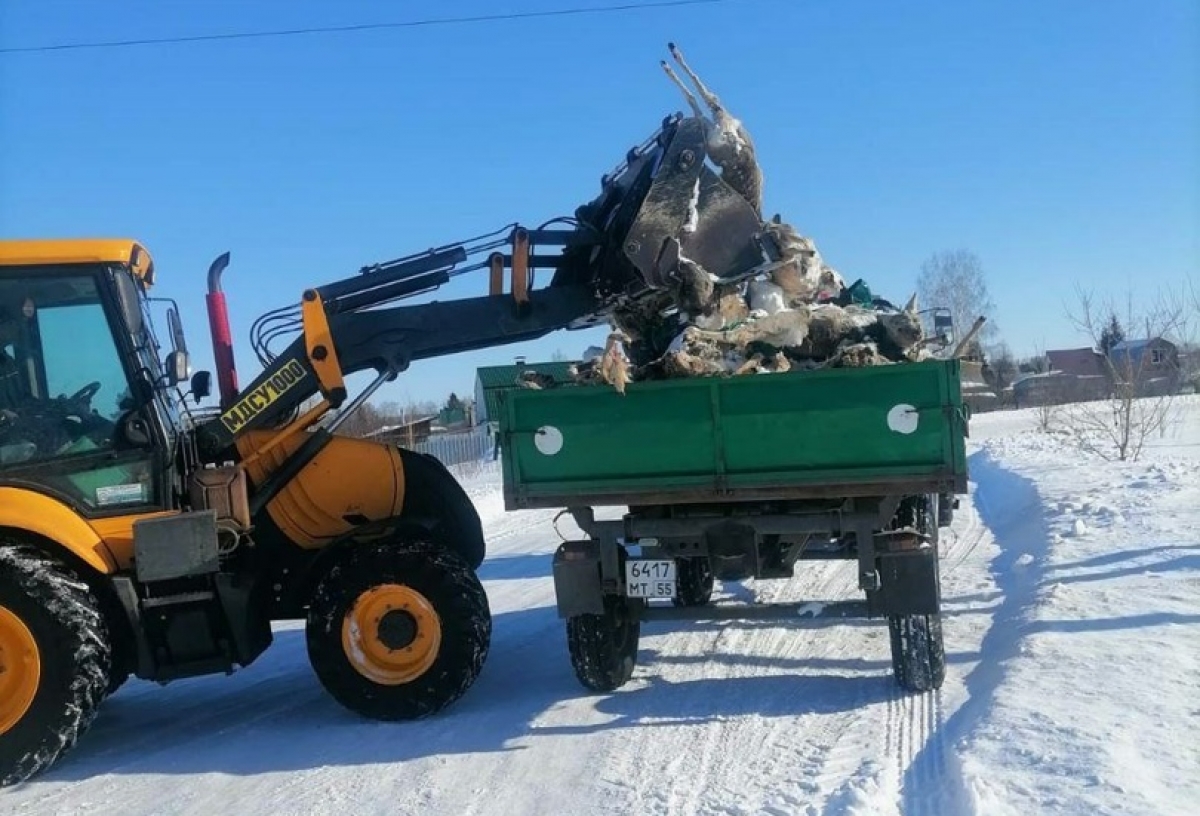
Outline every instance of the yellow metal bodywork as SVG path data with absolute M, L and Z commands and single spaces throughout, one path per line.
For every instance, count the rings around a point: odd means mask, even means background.
M 34 533 L 59 544 L 79 557 L 91 567 L 104 574 L 113 573 L 117 568 L 117 563 L 100 533 L 66 504 L 34 491 L 13 487 L 0 487 L 0 527 L 8 527 Z
M 313 460 L 266 506 L 271 518 L 289 540 L 304 549 L 318 549 L 360 525 L 363 517 L 373 520 L 400 516 L 404 504 L 405 478 L 399 450 L 392 446 L 351 437 L 335 436 Z M 255 430 L 238 439 L 237 445 L 242 458 L 247 461 L 247 473 L 254 484 L 259 485 L 306 440 L 308 434 L 296 434 L 257 457 L 256 452 L 275 440 L 276 432 Z
M 435 662 L 440 651 L 442 636 L 441 621 L 434 607 L 424 595 L 409 586 L 398 584 L 382 584 L 362 593 L 344 619 L 341 633 L 343 649 L 347 659 L 359 674 L 381 685 L 396 686 L 414 681 L 426 673 Z M 414 639 L 409 645 L 395 649 L 389 648 L 381 636 L 381 623 L 386 613 L 400 610 L 410 616 L 415 627 Z
M 145 247 L 134 239 L 56 239 L 34 240 L 0 240 L 0 266 L 29 266 L 83 263 L 113 263 L 127 265 L 140 280 L 148 287 L 154 283 L 154 265 L 151 255 Z
M 336 389 L 344 390 L 345 386 L 343 373 L 338 360 L 327 315 L 319 294 L 313 291 L 310 299 L 306 298 L 302 302 L 302 311 L 303 331 L 308 359 L 316 374 L 323 393 L 328 395 Z M 322 349 L 320 353 L 315 350 Z
M 4 735 L 20 722 L 31 706 L 36 696 L 41 676 L 40 654 L 36 640 L 26 624 L 12 611 L 0 605 L 0 736 Z
M 248 473 L 252 464 L 278 447 L 297 434 L 302 432 L 319 420 L 329 408 L 329 402 L 322 400 L 294 421 L 275 433 L 269 441 L 255 449 L 253 453 L 242 460 L 241 465 Z

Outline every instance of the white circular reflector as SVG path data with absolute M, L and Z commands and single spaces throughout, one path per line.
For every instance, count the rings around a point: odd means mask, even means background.
M 895 432 L 908 435 L 916 431 L 919 421 L 919 414 L 914 406 L 906 404 L 898 404 L 891 408 L 887 416 L 887 422 L 889 429 Z
M 542 426 L 537 431 L 535 435 L 535 445 L 538 451 L 543 454 L 548 456 L 552 456 L 560 452 L 563 446 L 563 437 L 561 432 L 556 428 L 552 426 Z

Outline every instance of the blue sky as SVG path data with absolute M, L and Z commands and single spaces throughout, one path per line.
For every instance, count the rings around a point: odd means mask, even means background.
M 599 177 L 683 103 L 657 65 L 671 39 L 751 130 L 766 177 L 765 205 L 814 238 L 828 263 L 896 301 L 908 298 L 922 261 L 935 251 L 965 247 L 979 254 L 992 289 L 998 332 L 1018 354 L 1085 343 L 1063 316 L 1077 282 L 1106 295 L 1141 294 L 1200 275 L 1200 6 L 1192 0 L 1062 0 L 970 3 L 748 0 L 714 5 L 507 22 L 114 49 L 0 55 L 0 237 L 127 235 L 146 242 L 160 270 L 159 294 L 180 300 L 198 368 L 212 364 L 202 297 L 207 264 L 226 249 L 234 259 L 226 276 L 242 383 L 258 371 L 247 340 L 250 322 L 265 310 L 297 302 L 303 288 L 355 273 L 358 267 L 486 232 L 516 220 L 534 226 L 595 196 Z M 605 0 L 529 0 L 396 3 L 206 0 L 202 2 L 11 0 L 0 6 L 0 47 L 332 25 L 597 5 Z M 448 392 L 470 393 L 476 365 L 578 353 L 598 335 L 560 332 L 537 342 L 419 363 L 379 393 L 378 400 L 442 399 Z M 460 279 L 436 294 L 443 299 L 484 293 L 486 278 Z

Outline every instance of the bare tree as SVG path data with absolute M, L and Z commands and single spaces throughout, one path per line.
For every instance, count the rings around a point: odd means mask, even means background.
M 390 416 L 382 410 L 382 406 L 377 406 L 368 401 L 357 408 L 339 427 L 338 432 L 343 435 L 357 437 L 365 437 L 390 425 L 399 422 L 394 417 Z
M 984 367 L 984 375 L 989 385 L 998 397 L 1003 397 L 1003 393 L 1014 381 L 1018 373 L 1017 363 L 1011 351 L 1006 343 L 1001 342 L 988 350 Z
M 1181 345 L 1181 353 L 1185 357 L 1180 361 L 1183 368 L 1182 376 L 1185 383 L 1190 386 L 1194 393 L 1200 393 L 1200 345 L 1197 341 L 1196 333 L 1200 330 L 1200 285 L 1190 277 L 1184 289 L 1186 303 L 1189 310 L 1189 319 L 1192 331 L 1185 348 Z
M 922 308 L 943 307 L 950 311 L 956 336 L 962 336 L 979 316 L 989 317 L 979 334 L 978 341 L 983 342 L 995 333 L 994 321 L 990 319 L 994 308 L 980 259 L 971 251 L 962 249 L 932 254 L 922 265 L 917 284 L 919 298 Z
M 1188 323 L 1184 301 L 1179 297 L 1166 292 L 1149 308 L 1139 309 L 1134 306 L 1132 294 L 1126 295 L 1122 319 L 1129 341 L 1113 345 L 1101 358 L 1111 389 L 1109 398 L 1093 402 L 1076 403 L 1063 411 L 1062 422 L 1081 447 L 1108 460 L 1137 461 L 1148 439 L 1165 432 L 1172 418 L 1173 399 L 1180 386 L 1178 359 L 1171 360 L 1171 347 L 1177 348 L 1187 335 Z M 1077 286 L 1078 307 L 1067 314 L 1076 328 L 1090 338 L 1095 347 L 1102 348 L 1102 340 L 1118 312 L 1114 303 L 1098 305 L 1093 295 Z M 1164 340 L 1171 345 L 1159 344 Z
M 1054 430 L 1058 418 L 1060 406 L 1049 400 L 1038 403 L 1035 407 L 1034 414 L 1037 424 L 1037 429 L 1043 433 L 1048 433 Z
M 1022 374 L 1041 374 L 1049 371 L 1049 361 L 1043 349 L 1040 345 L 1035 345 L 1033 355 L 1018 361 L 1018 372 Z

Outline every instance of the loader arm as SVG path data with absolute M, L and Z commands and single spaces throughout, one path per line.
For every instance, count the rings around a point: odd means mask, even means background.
M 542 292 L 527 315 L 518 316 L 513 300 L 505 295 L 480 297 L 327 316 L 318 294 L 302 331 L 240 395 L 232 406 L 199 428 L 197 439 L 204 456 L 226 450 L 244 432 L 273 427 L 311 397 L 322 395 L 333 409 L 341 406 L 347 397 L 344 377 L 369 369 L 389 378 L 407 369 L 413 361 L 538 338 L 585 318 L 595 303 L 590 291 L 581 286 L 564 286 Z
M 301 331 L 278 355 L 268 355 L 263 372 L 238 394 L 222 393 L 222 414 L 197 428 L 196 439 L 202 459 L 213 461 L 228 453 L 241 434 L 277 426 L 307 400 L 320 394 L 331 408 L 341 408 L 346 399 L 345 377 L 372 368 L 378 375 L 372 385 L 341 413 L 354 409 L 370 392 L 417 360 L 536 339 L 559 329 L 580 329 L 602 324 L 616 309 L 671 286 L 678 257 L 683 254 L 726 281 L 748 276 L 778 257 L 778 248 L 763 239 L 762 223 L 749 203 L 725 184 L 706 161 L 705 132 L 701 119 L 669 116 L 649 139 L 628 151 L 621 164 L 602 178 L 600 195 L 576 209 L 575 217 L 554 219 L 536 230 L 516 225 L 467 241 L 365 268 L 359 274 L 304 291 L 300 306 L 272 314 L 269 319 Z M 388 304 L 437 289 L 459 275 L 485 272 L 489 276 L 486 296 L 399 306 Z M 320 430 L 296 454 L 283 471 L 298 469 L 320 449 Z M 548 287 L 534 289 L 537 270 L 553 270 Z M 237 380 L 227 372 L 217 371 L 223 387 Z M 218 360 L 229 358 L 227 350 L 219 349 Z M 558 221 L 570 228 L 547 228 Z

